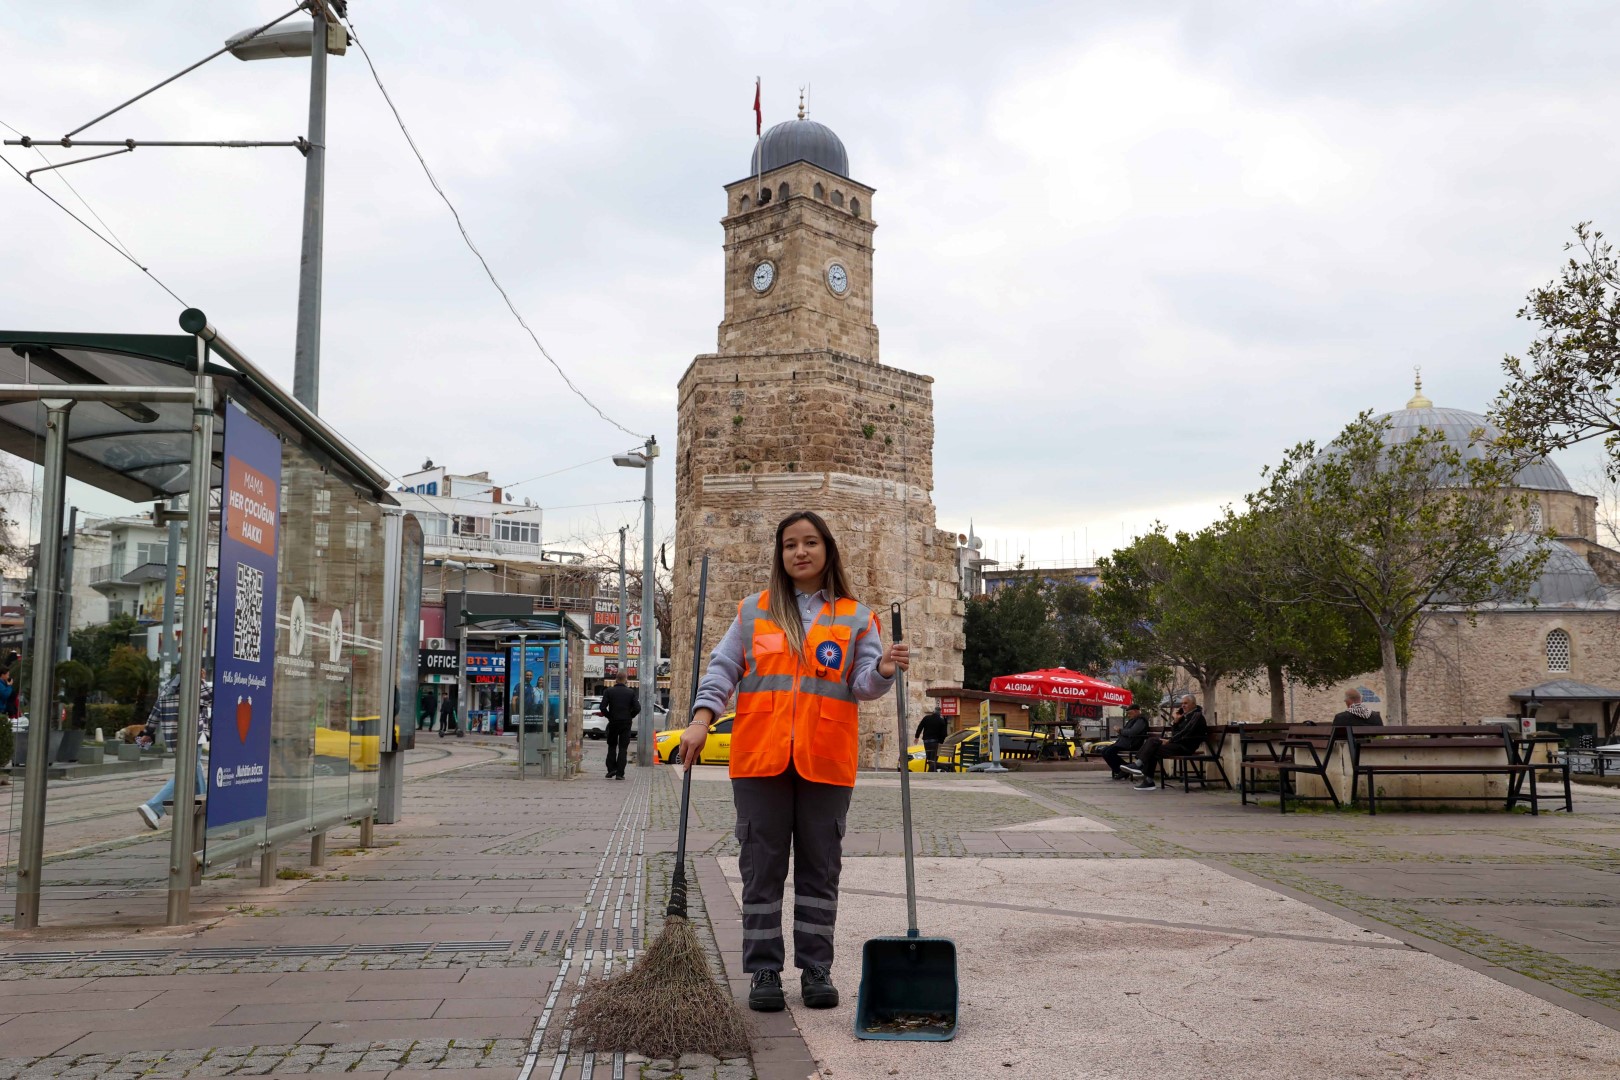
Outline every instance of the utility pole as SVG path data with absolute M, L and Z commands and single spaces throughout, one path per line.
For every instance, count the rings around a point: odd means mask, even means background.
M 641 709 L 637 753 L 638 766 L 651 767 L 655 726 L 653 718 L 658 661 L 655 612 L 654 487 L 653 461 L 660 452 L 655 437 L 649 436 L 644 447 L 645 473 L 643 520 L 643 576 L 642 580 L 640 650 L 638 669 Z
M 57 657 L 60 662 L 69 658 L 69 640 L 72 611 L 72 587 L 74 568 L 74 551 L 77 528 L 77 507 L 70 507 L 67 531 L 63 539 L 62 568 L 60 588 L 61 594 L 58 622 Z
M 618 621 L 618 672 L 621 677 L 627 677 L 628 629 L 628 603 L 626 573 L 626 547 L 628 526 L 621 526 L 619 530 L 620 542 L 619 566 Z
M 176 611 L 178 600 L 178 579 L 181 537 L 181 527 L 178 497 L 170 500 L 167 515 L 167 549 L 164 609 L 162 628 L 162 640 L 160 678 L 164 684 L 172 675 L 179 658 L 178 641 L 176 635 Z
M 324 209 L 324 157 L 326 145 L 327 57 L 328 22 L 325 3 L 310 4 L 312 17 L 311 69 L 304 200 L 295 348 L 294 397 L 313 412 L 318 413 Z

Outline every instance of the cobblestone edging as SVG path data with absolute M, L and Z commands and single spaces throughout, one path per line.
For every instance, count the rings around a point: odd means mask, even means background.
M 493 1078 L 500 1069 L 512 1074 L 521 1064 L 528 1044 L 522 1039 L 423 1039 L 312 1045 L 278 1045 L 208 1049 L 62 1055 L 35 1059 L 0 1058 L 0 1080 L 30 1080 L 34 1077 L 58 1076 L 96 1080 L 165 1080 L 169 1078 L 308 1073 L 385 1072 L 391 1070 L 490 1069 Z

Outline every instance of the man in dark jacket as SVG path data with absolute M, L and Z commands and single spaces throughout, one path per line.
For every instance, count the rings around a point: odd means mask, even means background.
M 1352 688 L 1344 692 L 1345 709 L 1334 716 L 1333 723 L 1336 727 L 1341 726 L 1357 727 L 1362 726 L 1383 726 L 1383 719 L 1380 713 L 1363 703 L 1359 690 Z
M 607 753 L 607 779 L 624 779 L 628 745 L 632 734 L 632 722 L 639 715 L 641 708 L 637 693 L 628 687 L 625 677 L 621 674 L 603 694 L 600 711 L 608 720 L 606 733 Z
M 1202 710 L 1192 695 L 1184 695 L 1176 712 L 1177 720 L 1167 738 L 1149 737 L 1138 753 L 1137 767 L 1123 766 L 1124 772 L 1139 779 L 1132 786 L 1134 790 L 1153 790 L 1156 786 L 1153 777 L 1162 758 L 1167 755 L 1194 753 L 1204 746 L 1207 734 L 1207 724 Z
M 1111 767 L 1111 779 L 1118 780 L 1127 779 L 1129 775 L 1125 770 L 1121 755 L 1125 752 L 1134 752 L 1141 749 L 1146 739 L 1149 724 L 1139 705 L 1127 706 L 1125 722 L 1118 737 L 1109 745 L 1101 750 L 1100 755 Z
M 442 739 L 448 731 L 454 731 L 459 738 L 462 733 L 458 730 L 456 712 L 455 691 L 451 690 L 443 695 L 440 703 L 438 719 L 439 723 L 438 734 Z
M 914 734 L 914 738 L 920 738 L 923 744 L 926 762 L 925 771 L 937 771 L 938 748 L 948 734 L 948 723 L 937 708 L 922 716 Z

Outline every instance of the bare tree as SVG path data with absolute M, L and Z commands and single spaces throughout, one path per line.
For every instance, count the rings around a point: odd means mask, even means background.
M 1603 468 L 1590 468 L 1579 480 L 1580 487 L 1597 499 L 1596 516 L 1596 537 L 1598 542 L 1615 549 L 1620 549 L 1620 478 L 1611 477 Z

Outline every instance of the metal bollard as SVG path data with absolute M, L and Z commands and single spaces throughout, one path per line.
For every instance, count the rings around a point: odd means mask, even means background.
M 319 867 L 324 866 L 326 853 L 326 841 L 327 835 L 325 830 L 314 834 L 311 838 L 309 861 L 310 867 Z
M 368 815 L 360 821 L 360 847 L 365 850 L 374 846 L 374 816 Z
M 264 889 L 269 887 L 276 881 L 276 868 L 277 858 L 275 849 L 267 847 L 260 855 L 259 874 L 259 886 Z

